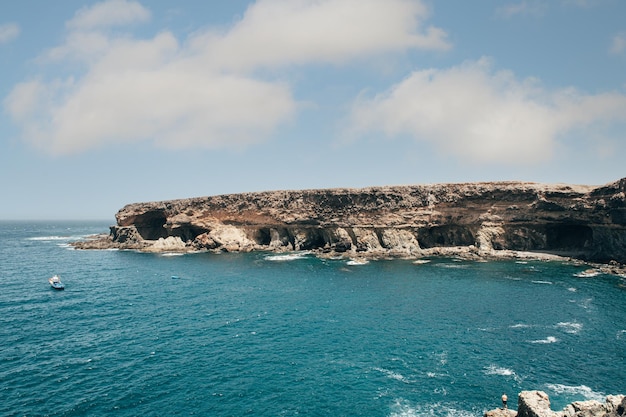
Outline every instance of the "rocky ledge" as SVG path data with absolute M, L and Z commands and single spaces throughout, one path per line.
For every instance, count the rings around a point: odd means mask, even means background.
M 420 257 L 447 254 L 461 254 L 467 256 L 521 256 L 525 252 L 558 255 L 599 263 L 626 263 L 626 178 L 603 186 L 567 185 L 551 185 L 523 182 L 498 182 L 377 187 L 358 189 L 333 189 L 245 193 L 126 205 L 116 215 L 117 225 L 111 227 L 110 234 L 75 243 L 76 248 L 119 248 L 153 252 L 176 251 L 248 251 L 261 250 L 278 251 L 309 250 L 321 255 L 356 257 Z
M 604 403 L 595 400 L 581 401 L 577 401 L 568 405 L 561 411 L 552 411 L 550 407 L 550 403 L 548 395 L 542 391 L 522 391 L 518 397 L 518 411 L 502 408 L 487 411 L 484 416 L 487 417 L 626 417 L 626 396 L 622 395 L 608 395 Z

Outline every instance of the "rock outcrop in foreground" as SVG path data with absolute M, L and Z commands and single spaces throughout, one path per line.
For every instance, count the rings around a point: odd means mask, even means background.
M 561 411 L 552 411 L 550 407 L 550 403 L 548 395 L 542 391 L 522 391 L 518 397 L 518 410 L 516 411 L 502 408 L 489 411 L 485 413 L 485 417 L 626 417 L 626 396 L 622 395 L 610 395 L 606 397 L 605 404 L 595 400 L 581 401 L 577 401 L 570 404 Z
M 360 189 L 336 189 L 260 192 L 125 205 L 116 215 L 117 225 L 111 227 L 111 235 L 75 244 L 80 248 L 97 248 L 110 247 L 148 251 L 242 251 L 265 250 L 278 251 L 309 250 L 332 255 L 379 257 L 417 257 L 455 253 L 478 256 L 505 255 L 513 251 L 546 253 L 605 263 L 612 261 L 626 264 L 626 178 L 600 187 L 575 185 L 549 185 L 521 182 L 502 182 L 376 187 Z

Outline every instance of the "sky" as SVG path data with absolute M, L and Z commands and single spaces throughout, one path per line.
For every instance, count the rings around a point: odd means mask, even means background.
M 113 219 L 117 210 L 130 203 L 256 191 L 380 186 L 480 181 L 519 181 L 601 185 L 626 176 L 626 2 L 622 0 L 329 0 L 154 0 L 60 1 L 26 0 L 0 3 L 0 219 Z

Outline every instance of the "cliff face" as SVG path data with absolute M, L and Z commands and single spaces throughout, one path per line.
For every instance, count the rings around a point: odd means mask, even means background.
M 424 256 L 451 247 L 461 247 L 478 254 L 488 254 L 506 250 L 554 253 L 592 261 L 607 262 L 611 260 L 626 264 L 626 178 L 600 187 L 509 182 L 430 185 L 247 193 L 127 205 L 116 214 L 117 225 L 112 227 L 108 246 L 154 251 L 181 250 L 249 251 L 254 250 L 314 250 L 324 252 L 376 256 Z

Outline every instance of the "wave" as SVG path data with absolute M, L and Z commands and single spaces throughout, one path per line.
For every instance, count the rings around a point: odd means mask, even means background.
M 305 252 L 299 252 L 286 254 L 276 255 L 268 255 L 264 257 L 265 260 L 270 261 L 276 261 L 280 262 L 297 260 L 302 259 L 306 257 L 311 253 L 307 251 L 303 251 Z
M 515 324 L 508 327 L 510 328 L 528 328 L 532 327 L 532 325 L 521 323 L 517 323 L 519 324 Z
M 402 374 L 383 368 L 375 367 L 374 370 L 382 373 L 386 375 L 388 378 L 396 380 L 405 383 L 409 383 L 409 382 Z
M 596 269 L 589 269 L 573 274 L 573 276 L 581 278 L 589 278 L 597 276 L 601 274 L 601 271 L 600 271 Z
M 396 399 L 390 408 L 389 417 L 416 417 L 420 416 L 439 417 L 474 417 L 483 414 L 483 410 L 464 410 L 456 408 L 452 405 L 441 403 L 411 404 L 404 399 Z
M 80 237 L 72 236 L 41 236 L 39 237 L 34 237 L 26 238 L 26 240 L 33 241 L 54 241 L 65 240 L 76 239 Z
M 517 383 L 521 382 L 521 379 L 517 373 L 511 369 L 497 366 L 493 364 L 483 369 L 484 375 L 495 375 L 499 376 L 512 377 Z
M 564 331 L 564 332 L 572 334 L 578 334 L 582 328 L 583 326 L 582 324 L 575 322 L 558 322 L 556 326 Z
M 544 339 L 536 340 L 529 341 L 529 343 L 536 344 L 548 344 L 555 343 L 559 341 L 556 337 L 552 336 L 548 336 L 548 337 Z
M 441 268 L 454 269 L 464 269 L 468 268 L 468 265 L 466 264 L 462 264 L 456 263 L 458 264 L 443 263 L 439 263 L 434 266 L 436 266 Z
M 550 281 L 538 280 L 533 280 L 530 282 L 537 284 L 544 284 L 551 285 L 554 283 Z
M 589 387 L 585 385 L 575 386 L 571 386 L 559 384 L 546 384 L 546 388 L 552 391 L 557 394 L 564 394 L 569 395 L 582 396 L 588 400 L 596 400 L 602 402 L 606 399 L 606 394 L 594 391 Z
M 505 275 L 504 278 L 508 280 L 516 281 L 520 281 L 523 279 L 519 277 L 514 277 L 509 275 Z
M 432 262 L 429 260 L 423 259 L 420 259 L 413 261 L 413 264 L 418 264 L 418 265 L 422 264 L 426 264 Z
M 487 375 L 513 376 L 517 374 L 512 370 L 507 368 L 505 368 L 499 367 L 493 364 L 484 369 L 484 373 Z
M 352 259 L 346 262 L 347 265 L 365 265 L 369 263 L 369 261 L 368 260 L 360 259 Z

